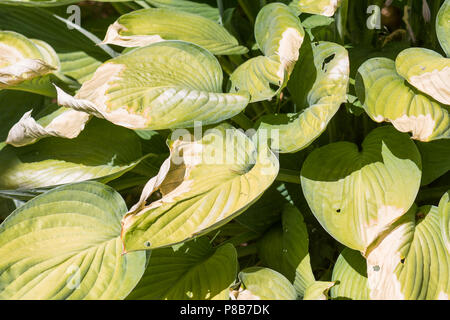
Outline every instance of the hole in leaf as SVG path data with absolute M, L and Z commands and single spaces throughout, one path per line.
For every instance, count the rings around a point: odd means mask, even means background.
M 150 247 L 151 245 L 150 241 L 146 241 L 145 243 L 144 241 L 144 246 L 146 247 Z
M 380 271 L 380 266 L 377 265 L 373 267 L 373 270 L 376 272 Z
M 405 260 L 405 258 L 403 258 L 399 261 L 403 264 L 404 264 Z
M 279 86 L 275 84 L 271 83 L 269 83 L 269 86 L 272 91 L 277 91 L 279 88 Z
M 337 209 L 336 212 L 339 213 L 341 212 L 341 209 Z
M 331 61 L 334 59 L 335 55 L 336 54 L 331 54 L 331 55 L 325 58 L 322 64 L 322 70 L 324 70 L 326 65 Z

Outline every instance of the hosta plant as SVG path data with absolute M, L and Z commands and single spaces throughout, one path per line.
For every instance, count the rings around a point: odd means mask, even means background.
M 425 1 L 337 0 L 232 1 L 198 0 L 91 1 L 65 0 L 0 0 L 0 299 L 292 300 L 363 299 L 450 299 L 450 59 L 450 0 Z

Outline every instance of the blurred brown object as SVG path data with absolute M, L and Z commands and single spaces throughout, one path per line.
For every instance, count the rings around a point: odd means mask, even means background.
M 402 27 L 402 11 L 399 7 L 392 6 L 388 5 L 390 6 L 384 6 L 381 11 L 381 22 L 383 26 L 387 27 L 390 32 L 392 32 Z

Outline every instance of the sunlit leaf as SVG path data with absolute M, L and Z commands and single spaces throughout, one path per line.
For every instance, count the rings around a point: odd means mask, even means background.
M 62 90 L 58 89 L 58 103 L 62 106 L 71 107 L 77 110 L 86 112 L 108 120 L 115 124 L 134 129 L 160 129 L 192 127 L 195 121 L 202 121 L 203 125 L 215 123 L 232 117 L 240 112 L 248 104 L 248 95 L 244 93 L 222 93 L 222 85 L 223 75 L 220 65 L 214 56 L 207 50 L 190 43 L 178 41 L 164 41 L 136 49 L 121 56 L 112 59 L 100 66 L 90 80 L 86 81 L 74 97 L 65 94 Z
M 182 139 L 178 138 L 170 142 L 171 154 L 162 166 L 159 173 L 147 183 L 139 201 L 130 211 L 124 219 L 122 237 L 126 251 L 160 248 L 179 243 L 206 233 L 223 225 L 241 213 L 261 196 L 264 191 L 272 184 L 278 172 L 278 161 L 268 148 L 264 141 L 259 141 L 259 145 L 254 144 L 245 134 L 228 125 L 223 124 L 205 132 L 202 138 L 187 135 Z M 161 198 L 146 204 L 146 200 L 157 190 L 162 194 Z
M 328 17 L 333 16 L 335 12 L 340 5 L 342 0 L 293 0 L 289 5 L 300 13 L 307 13 L 323 15 Z
M 351 248 L 365 253 L 374 240 L 379 236 L 410 208 L 417 194 L 420 185 L 421 169 L 421 162 L 420 155 L 414 143 L 409 138 L 407 134 L 400 133 L 390 126 L 374 129 L 365 139 L 360 147 L 350 142 L 339 142 L 327 145 L 313 151 L 304 162 L 301 173 L 301 181 L 303 192 L 310 208 L 323 227 L 337 240 Z
M 15 211 L 0 226 L 0 298 L 5 299 L 124 299 L 138 282 L 144 271 L 145 261 L 145 252 L 139 252 L 123 255 L 120 237 L 121 219 L 127 208 L 120 195 L 110 188 L 98 183 L 88 182 L 55 189 L 30 201 Z

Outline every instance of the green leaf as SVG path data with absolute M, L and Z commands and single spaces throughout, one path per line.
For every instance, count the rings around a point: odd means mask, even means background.
M 215 300 L 229 300 L 229 287 L 234 283 L 238 269 L 237 254 L 235 248 L 229 243 L 214 249 L 211 245 L 208 238 L 203 237 L 185 243 L 180 246 L 152 250 L 149 264 L 141 280 L 127 299 L 140 300 Z
M 183 0 L 145 0 L 153 6 L 160 8 L 166 8 L 175 9 L 179 11 L 196 14 L 204 17 L 214 21 L 215 22 L 220 22 L 220 17 L 219 10 L 208 5 L 208 4 L 191 1 Z
M 440 222 L 440 227 L 442 235 L 442 238 L 447 249 L 447 252 L 450 253 L 450 203 L 449 199 L 450 197 L 450 193 L 448 192 L 444 194 L 439 203 L 438 210 L 439 210 Z
M 282 226 L 276 225 L 260 240 L 258 254 L 262 262 L 267 266 L 283 274 L 288 280 L 294 284 L 298 296 L 303 297 L 308 288 L 316 282 L 311 268 L 309 252 L 309 242 L 307 229 L 302 215 L 297 208 L 289 204 L 284 206 L 282 217 Z
M 237 300 L 296 300 L 296 291 L 290 282 L 281 274 L 271 269 L 258 267 L 251 267 L 243 270 L 239 273 L 238 277 L 241 282 L 240 290 L 233 292 Z
M 11 31 L 0 31 L 0 90 L 5 88 L 28 91 L 47 94 L 41 86 L 45 87 L 45 83 L 40 83 L 33 80 L 54 72 L 59 69 L 59 61 L 53 49 L 47 44 L 38 40 L 29 39 L 18 33 Z M 49 78 L 45 78 L 45 82 L 49 82 Z
M 272 142 L 271 147 L 282 153 L 289 153 L 296 152 L 307 147 L 325 130 L 327 125 L 338 110 L 341 104 L 346 101 L 346 95 L 349 78 L 349 62 L 347 50 L 338 44 L 327 42 L 312 45 L 306 40 L 300 51 L 301 60 L 297 64 L 288 85 L 297 109 L 302 110 L 297 113 L 272 115 L 262 117 L 259 129 L 278 132 L 280 139 Z
M 443 140 L 439 140 L 428 142 L 423 142 L 417 141 L 416 144 L 419 150 L 422 157 L 422 176 L 421 185 L 427 185 L 440 177 L 446 173 L 450 170 L 450 140 L 446 139 L 441 139 Z
M 52 138 L 44 139 L 32 145 L 19 148 L 8 146 L 0 150 L 0 189 L 26 189 L 42 187 L 48 187 L 57 185 L 96 179 L 106 182 L 118 177 L 135 166 L 142 158 L 141 146 L 138 137 L 131 131 L 111 124 L 103 120 L 95 119 L 87 127 L 77 138 L 71 140 L 67 139 Z
M 436 32 L 442 48 L 448 57 L 450 57 L 450 28 L 449 24 L 450 18 L 450 0 L 445 0 L 438 13 L 436 21 Z
M 122 237 L 126 251 L 153 249 L 176 244 L 201 235 L 218 228 L 237 216 L 257 200 L 273 182 L 278 172 L 278 161 L 262 140 L 257 146 L 242 132 L 228 125 L 223 124 L 205 132 L 203 137 L 193 136 L 186 133 L 184 136 L 170 141 L 171 155 L 163 164 L 158 175 L 151 179 L 144 188 L 140 200 L 130 211 L 124 220 Z M 158 189 L 162 197 L 146 205 L 146 200 Z
M 448 83 L 450 83 L 450 59 L 442 57 L 440 54 L 428 49 L 420 48 L 408 48 L 410 49 L 403 50 L 397 57 L 395 62 L 397 73 L 408 81 L 411 85 L 442 103 L 449 105 L 450 103 L 450 90 L 448 87 Z
M 124 15 L 109 27 L 103 43 L 109 44 L 113 44 L 126 47 L 141 47 L 149 44 L 166 40 L 180 40 L 193 43 L 202 47 L 208 50 L 215 55 L 239 55 L 248 52 L 247 48 L 240 46 L 237 40 L 222 26 L 215 22 L 196 14 L 182 12 L 170 9 L 161 8 L 157 9 L 141 9 Z
M 402 132 L 412 132 L 412 138 L 426 142 L 443 138 L 450 138 L 450 123 L 448 111 L 448 107 L 425 95 L 410 85 L 397 73 L 396 69 L 395 62 L 386 58 L 373 58 L 362 64 L 358 70 L 356 82 L 356 89 L 359 100 L 363 103 L 364 108 L 369 116 L 376 122 L 390 121 L 396 129 Z
M 331 288 L 330 294 L 333 299 L 338 299 L 369 300 L 370 291 L 368 286 L 367 271 L 367 266 L 365 258 L 357 251 L 345 248 L 341 253 L 336 261 L 333 271 L 332 280 L 336 282 L 335 286 Z
M 421 162 L 420 155 L 414 143 L 409 138 L 407 134 L 400 133 L 390 126 L 374 129 L 365 139 L 360 149 L 355 144 L 347 142 L 339 142 L 327 145 L 312 152 L 304 162 L 301 172 L 301 181 L 303 192 L 310 208 L 325 230 L 337 240 L 351 248 L 365 253 L 374 240 L 388 228 L 411 207 L 419 189 L 421 174 Z
M 232 92 L 246 91 L 250 93 L 251 98 L 250 102 L 254 102 L 271 99 L 275 95 L 284 87 L 299 57 L 299 50 L 302 44 L 305 33 L 299 19 L 286 5 L 279 3 L 272 3 L 263 7 L 256 18 L 255 27 L 255 38 L 259 48 L 263 52 L 264 56 L 258 56 L 247 61 L 235 70 L 230 77 L 232 84 Z
M 120 240 L 121 219 L 126 210 L 126 206 L 119 194 L 109 187 L 93 182 L 89 182 L 57 188 L 33 199 L 12 213 L 0 226 L 0 254 L 2 258 L 0 264 L 0 298 L 5 299 L 124 299 L 138 282 L 144 271 L 145 261 L 145 251 L 122 255 L 122 244 Z
M 58 105 L 69 107 L 95 115 L 119 125 L 134 129 L 149 129 L 156 130 L 160 129 L 192 127 L 195 121 L 201 121 L 203 125 L 215 123 L 230 118 L 243 110 L 248 102 L 248 95 L 244 93 L 222 93 L 223 74 L 220 65 L 215 57 L 207 50 L 190 43 L 178 41 L 164 41 L 136 49 L 121 56 L 112 59 L 100 66 L 90 80 L 85 82 L 74 98 L 66 94 L 58 88 Z
M 308 13 L 321 15 L 330 17 L 333 16 L 337 9 L 341 5 L 341 0 L 293 0 L 289 5 L 299 13 Z

